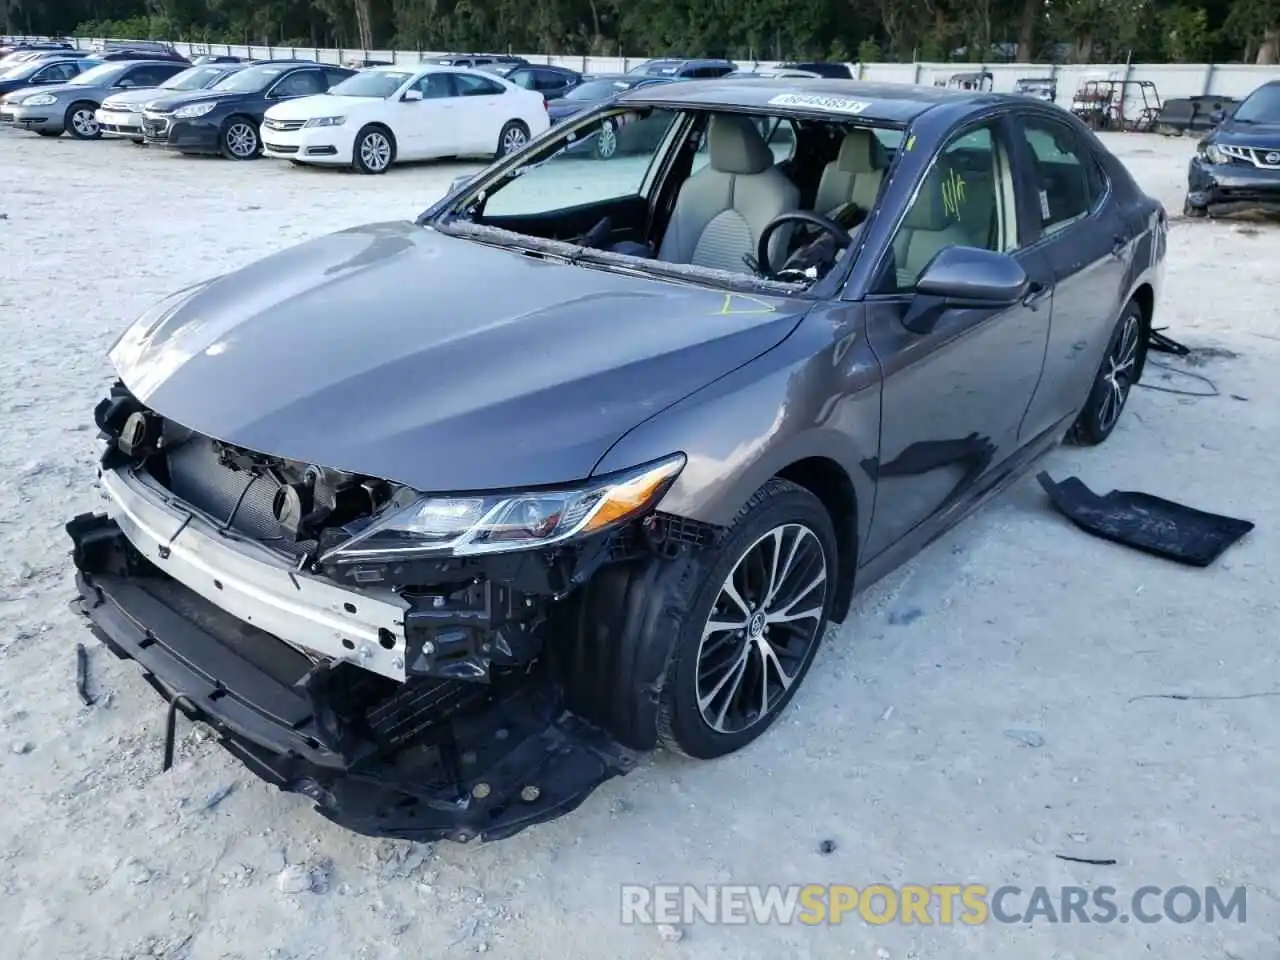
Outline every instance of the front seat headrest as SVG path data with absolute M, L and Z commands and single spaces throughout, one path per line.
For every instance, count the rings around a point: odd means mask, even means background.
M 940 231 L 959 221 L 959 209 L 964 201 L 964 182 L 945 158 L 940 157 L 920 184 L 918 191 L 902 223 L 907 228 L 929 231 Z
M 761 173 L 773 166 L 774 157 L 752 118 L 736 114 L 715 114 L 710 119 L 707 135 L 710 168 L 723 173 L 741 175 L 753 175 Z
M 871 131 L 862 129 L 855 129 L 846 134 L 841 144 L 837 158 L 837 168 L 844 172 L 856 174 L 872 172 L 881 168 L 880 158 L 877 141 Z

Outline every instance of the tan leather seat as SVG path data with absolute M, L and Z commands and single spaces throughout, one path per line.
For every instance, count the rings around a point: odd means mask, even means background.
M 750 272 L 743 258 L 756 256 L 759 239 L 766 225 L 779 214 L 799 209 L 799 190 L 775 165 L 775 158 L 752 119 L 738 114 L 715 114 L 709 122 L 707 134 L 708 164 L 688 179 L 681 188 L 658 255 L 659 260 L 737 272 Z M 793 225 L 785 224 L 774 232 L 770 245 L 771 262 L 780 263 L 789 241 Z
M 949 246 L 972 245 L 969 234 L 962 225 L 958 210 L 960 202 L 967 202 L 968 198 L 957 199 L 955 185 L 960 178 L 942 156 L 926 177 L 893 242 L 893 249 L 899 290 L 910 290 L 920 274 L 938 252 Z
M 845 136 L 836 159 L 826 165 L 820 180 L 815 202 L 815 212 L 827 216 L 851 200 L 865 211 L 869 211 L 877 198 L 884 176 L 882 154 L 871 130 L 854 129 Z

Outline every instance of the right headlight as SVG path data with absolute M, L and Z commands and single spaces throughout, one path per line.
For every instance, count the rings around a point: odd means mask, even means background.
M 1227 164 L 1230 159 L 1216 144 L 1210 143 L 1204 145 L 1202 151 L 1203 156 L 1212 164 Z
M 679 453 L 636 468 L 561 489 L 451 496 L 424 496 L 390 510 L 370 526 L 328 552 L 320 559 L 339 563 L 403 559 L 419 556 L 467 556 L 542 548 L 600 532 L 642 515 L 655 506 L 682 470 L 687 458 Z
M 209 113 L 215 108 L 217 104 L 212 102 L 194 104 L 178 108 L 174 113 L 175 118 L 182 119 L 191 119 L 201 117 Z

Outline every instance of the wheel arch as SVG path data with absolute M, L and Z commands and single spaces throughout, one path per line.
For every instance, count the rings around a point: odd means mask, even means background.
M 854 590 L 858 551 L 859 509 L 854 483 L 843 466 L 833 459 L 822 455 L 806 457 L 789 464 L 774 475 L 789 481 L 807 490 L 821 501 L 830 516 L 836 533 L 838 558 L 836 591 L 830 615 L 832 622 L 842 623 L 846 617 L 851 605 Z

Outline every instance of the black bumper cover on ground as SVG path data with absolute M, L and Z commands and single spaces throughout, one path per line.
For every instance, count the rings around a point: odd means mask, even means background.
M 75 604 L 95 633 L 117 656 L 137 662 L 149 683 L 186 717 L 210 724 L 225 747 L 257 775 L 284 790 L 309 796 L 324 817 L 359 834 L 417 840 L 498 840 L 573 810 L 603 781 L 631 771 L 638 757 L 592 726 L 565 711 L 555 686 L 534 676 L 497 694 L 479 685 L 450 680 L 418 688 L 406 686 L 362 724 L 338 723 L 327 699 L 316 696 L 318 670 L 290 683 L 301 655 L 277 639 L 231 617 L 159 572 L 135 551 L 114 522 L 101 515 L 83 515 L 66 526 L 73 540 L 79 595 Z M 424 723 L 422 700 L 466 706 Z M 388 730 L 405 730 L 410 705 L 417 734 L 388 741 Z

